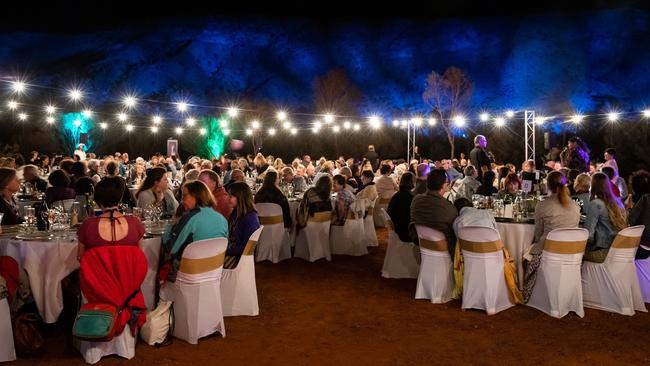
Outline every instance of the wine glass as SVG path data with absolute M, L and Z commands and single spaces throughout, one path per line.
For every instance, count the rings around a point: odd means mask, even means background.
M 58 210 L 57 210 L 53 208 L 52 209 L 48 209 L 46 213 L 47 215 L 47 219 L 49 230 L 51 233 L 53 231 L 53 227 L 56 222 L 58 214 Z

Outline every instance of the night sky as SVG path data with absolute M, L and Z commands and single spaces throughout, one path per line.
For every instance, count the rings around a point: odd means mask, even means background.
M 280 106 L 294 113 L 324 113 L 314 108 L 313 82 L 333 69 L 343 70 L 363 96 L 355 109 L 358 120 L 373 113 L 383 116 L 388 126 L 393 119 L 429 113 L 421 97 L 427 74 L 434 70 L 441 73 L 450 65 L 463 69 L 475 83 L 472 97 L 464 109 L 473 120 L 482 109 L 499 114 L 508 109 L 533 109 L 545 115 L 574 113 L 601 114 L 614 109 L 634 113 L 623 117 L 635 124 L 640 110 L 650 103 L 650 11 L 634 1 L 611 5 L 599 1 L 572 7 L 554 3 L 531 8 L 482 5 L 461 1 L 428 10 L 424 5 L 382 10 L 372 18 L 361 8 L 337 10 L 338 2 L 312 10 L 299 7 L 206 8 L 173 12 L 173 8 L 123 10 L 118 4 L 100 6 L 87 15 L 87 3 L 69 11 L 31 13 L 26 9 L 16 9 L 0 26 L 0 72 L 2 76 L 21 75 L 34 84 L 57 88 L 80 85 L 89 93 L 87 103 L 100 113 L 113 114 L 120 108 L 114 104 L 126 93 L 135 92 L 138 97 L 166 101 L 188 98 L 191 103 L 214 106 L 238 105 L 254 110 L 245 118 L 259 117 L 267 127 L 273 120 L 264 112 Z M 304 140 L 310 146 L 291 146 L 266 139 L 263 147 L 270 153 L 292 156 L 314 148 L 313 154 L 356 153 L 365 143 L 383 143 L 386 155 L 401 155 L 405 142 L 394 143 L 400 132 L 391 131 L 381 137 L 367 134 L 362 138 L 337 141 L 334 149 L 331 144 L 313 145 L 313 137 Z M 141 155 L 164 150 L 164 136 L 143 147 L 131 137 L 95 137 L 98 152 L 107 153 L 122 148 Z M 49 132 L 34 119 L 35 133 L 25 136 L 25 124 L 18 124 L 6 110 L 0 116 L 2 123 L 12 127 L 12 134 L 3 136 L 3 143 L 20 141 L 23 151 L 39 145 Z M 41 105 L 50 100 L 64 106 L 61 90 L 40 88 L 23 98 L 25 103 Z M 433 154 L 442 154 L 449 149 L 441 131 L 426 131 L 422 145 Z M 140 106 L 135 124 L 149 125 L 147 116 L 157 113 L 172 117 L 169 105 L 149 103 Z M 466 149 L 474 132 L 490 133 L 473 121 L 467 131 L 459 131 L 459 149 Z M 549 123 L 541 129 L 563 137 L 564 125 Z M 601 147 L 613 141 L 597 137 L 597 133 L 582 131 L 586 136 L 595 135 L 592 145 Z M 293 122 L 306 127 L 314 118 L 294 115 Z M 216 115 L 219 111 L 197 108 L 196 115 Z M 520 160 L 523 145 L 513 149 L 511 160 Z M 511 126 L 512 139 L 523 132 L 516 126 Z M 601 117 L 588 118 L 587 123 L 598 124 Z M 507 147 L 493 146 L 503 154 L 509 154 Z M 63 148 L 54 144 L 51 152 Z

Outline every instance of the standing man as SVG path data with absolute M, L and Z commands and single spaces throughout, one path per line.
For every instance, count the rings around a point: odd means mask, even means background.
M 78 157 L 80 161 L 82 161 L 86 160 L 86 154 L 84 150 L 85 146 L 85 144 L 84 143 L 80 143 L 77 148 L 78 149 L 74 151 L 74 156 L 76 156 Z
M 371 163 L 373 171 L 377 171 L 379 164 L 379 155 L 375 152 L 375 148 L 374 145 L 368 145 L 368 150 L 365 155 L 366 159 Z
M 474 143 L 475 147 L 471 150 L 470 155 L 470 164 L 477 168 L 478 176 L 478 180 L 482 181 L 483 174 L 491 169 L 491 160 L 488 154 L 487 149 L 487 139 L 482 135 L 477 135 L 474 139 Z

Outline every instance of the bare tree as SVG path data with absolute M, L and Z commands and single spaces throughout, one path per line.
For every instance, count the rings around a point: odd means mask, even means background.
M 342 70 L 331 70 L 326 75 L 318 77 L 314 80 L 313 86 L 314 92 L 314 104 L 317 110 L 322 113 L 329 112 L 341 115 L 356 115 L 357 106 L 361 99 L 362 95 L 358 88 L 353 85 L 346 73 Z
M 454 158 L 455 148 L 455 138 L 452 128 L 452 119 L 456 114 L 460 112 L 461 108 L 469 99 L 473 90 L 473 84 L 465 72 L 455 66 L 451 66 L 441 75 L 434 71 L 431 72 L 426 79 L 424 91 L 422 95 L 423 101 L 431 108 L 433 115 L 437 117 L 444 129 L 447 135 L 448 141 L 451 147 L 451 157 Z

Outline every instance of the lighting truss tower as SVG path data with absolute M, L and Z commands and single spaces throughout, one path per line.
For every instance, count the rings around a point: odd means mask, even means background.
M 409 165 L 411 163 L 410 162 L 415 156 L 414 152 L 416 144 L 416 130 L 417 128 L 415 124 L 408 120 L 407 125 L 407 161 Z
M 535 160 L 535 111 L 525 110 L 525 160 Z

